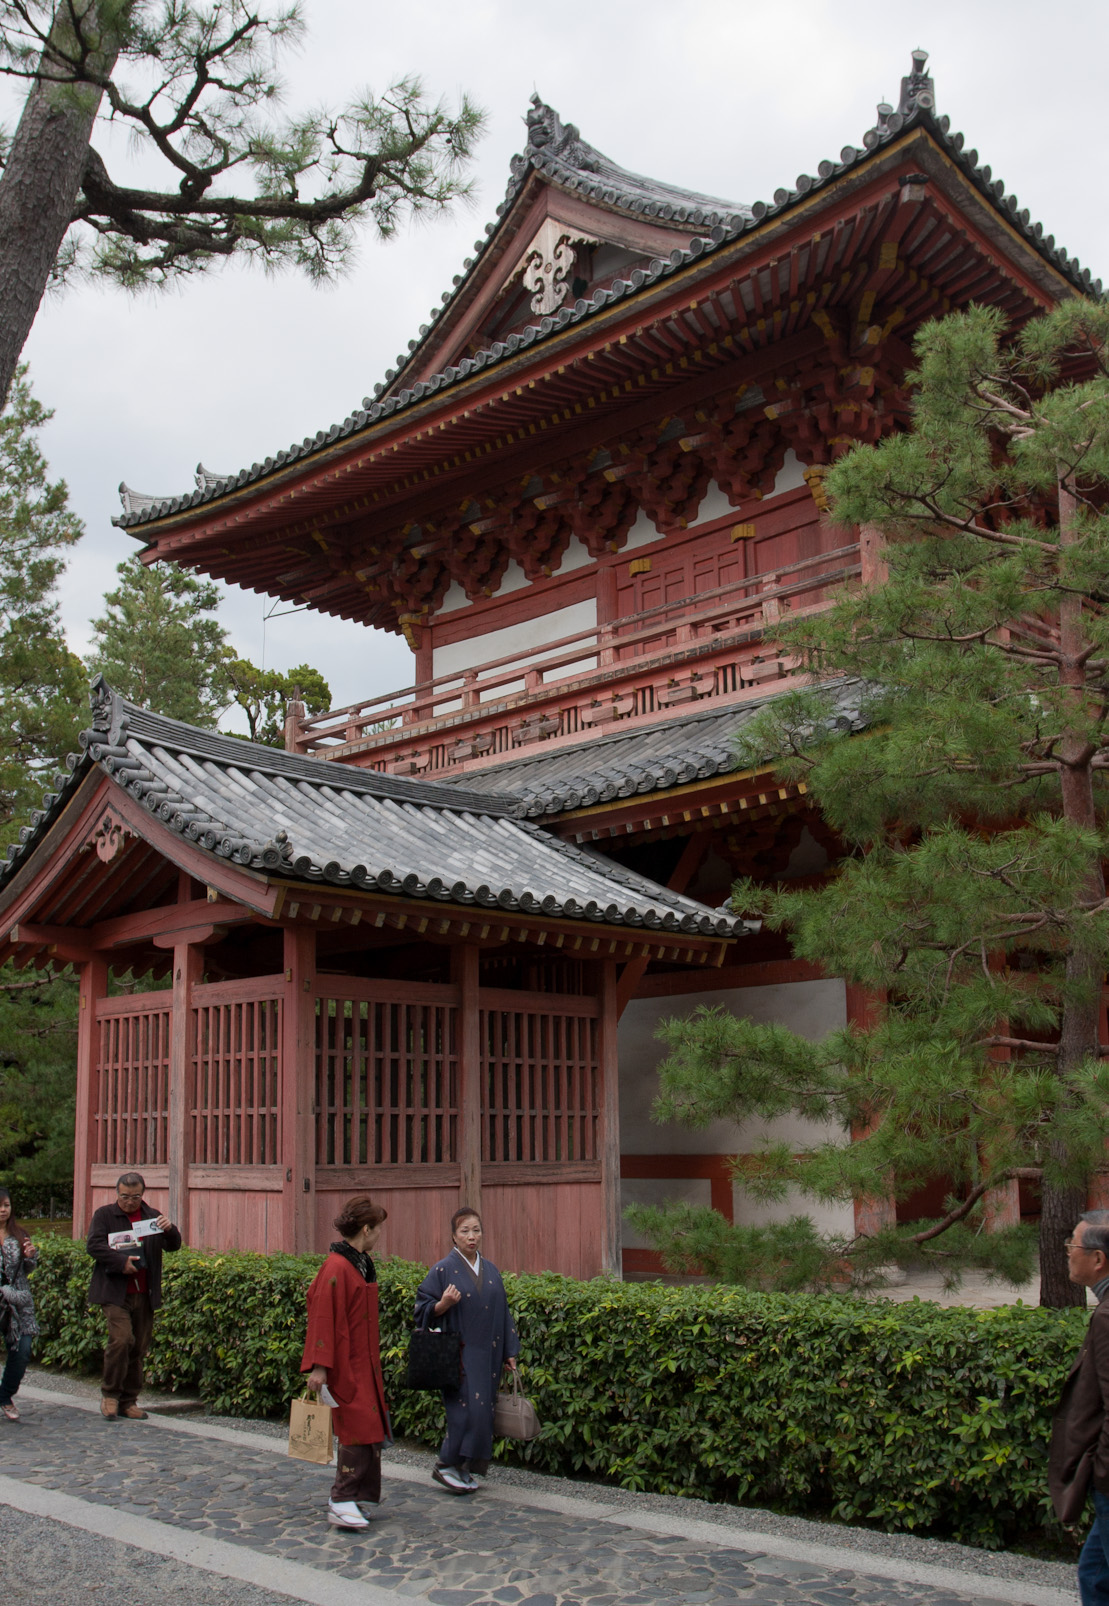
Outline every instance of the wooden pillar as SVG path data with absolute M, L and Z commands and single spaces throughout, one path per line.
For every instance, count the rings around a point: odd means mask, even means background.
M 854 1219 L 855 1231 L 858 1236 L 873 1236 L 880 1231 L 896 1224 L 896 1200 L 891 1190 L 889 1193 L 855 1200 Z M 854 984 L 846 983 L 846 1012 L 848 1022 L 865 1029 L 876 1024 L 884 1007 L 884 997 Z M 874 1122 L 857 1125 L 852 1132 L 852 1141 L 858 1141 L 874 1129 Z
M 306 717 L 306 705 L 297 696 L 287 701 L 284 728 L 284 747 L 286 751 L 295 753 L 300 751 L 300 741 L 303 721 Z
M 600 1149 L 602 1188 L 602 1270 L 622 1276 L 619 1090 L 617 979 L 615 962 L 603 961 L 597 966 L 599 1015 L 598 1020 L 598 1057 L 601 1079 L 601 1126 Z
M 188 943 L 174 945 L 172 1004 L 168 1088 L 168 1123 L 167 1156 L 169 1184 L 167 1214 L 187 1240 L 189 1233 L 188 1163 L 188 1110 L 194 1045 L 193 1040 L 192 991 L 202 975 L 203 950 Z
M 607 633 L 617 621 L 618 600 L 616 567 L 602 565 L 597 574 L 596 598 L 598 634 Z M 609 667 L 617 661 L 617 650 L 611 643 L 600 648 L 598 656 L 598 668 Z
M 458 1157 L 460 1164 L 459 1204 L 481 1211 L 482 1062 L 481 1057 L 479 974 L 479 949 L 471 945 L 458 945 L 451 950 L 452 978 L 459 990 L 458 1029 Z
M 888 566 L 883 555 L 884 539 L 880 531 L 872 525 L 860 525 L 859 532 L 861 579 L 864 587 L 883 585 L 889 579 Z
M 1019 1225 L 1021 1221 L 1019 1187 L 1019 1181 L 1014 1178 L 996 1188 L 988 1190 L 983 1199 L 985 1229 L 987 1233 L 996 1232 L 1005 1228 Z
M 1099 1210 L 1109 1208 L 1109 1168 L 1100 1168 L 1091 1175 L 1088 1186 L 1086 1206 L 1087 1210 Z
M 78 1021 L 73 1216 L 73 1237 L 79 1239 L 86 1235 L 92 1208 L 91 1167 L 96 1160 L 96 1066 L 99 1039 L 96 1003 L 107 994 L 108 967 L 105 959 L 98 956 L 82 962 L 79 968 L 79 1010 Z
M 316 1132 L 315 1108 L 316 1086 L 316 933 L 314 927 L 284 927 L 284 982 L 282 1004 L 279 1147 L 283 1172 L 282 1250 L 288 1253 L 309 1253 L 314 1248 Z

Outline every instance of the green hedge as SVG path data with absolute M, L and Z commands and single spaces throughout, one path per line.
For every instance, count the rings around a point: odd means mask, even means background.
M 585 1284 L 548 1275 L 505 1277 L 522 1339 L 523 1380 L 545 1426 L 534 1445 L 503 1445 L 501 1455 L 552 1473 L 608 1480 L 630 1488 L 732 1501 L 940 1535 L 992 1547 L 1052 1524 L 1044 1486 L 1051 1411 L 1085 1326 L 1085 1313 L 1018 1306 L 994 1310 L 943 1309 L 924 1303 L 862 1302 L 840 1296 L 766 1295 L 725 1287 L 674 1288 L 600 1280 Z M 152 1385 L 197 1392 L 218 1412 L 260 1416 L 281 1413 L 299 1384 L 305 1291 L 319 1264 L 318 1258 L 181 1252 L 165 1259 L 165 1305 L 158 1319 L 147 1372 Z M 43 1362 L 66 1367 L 97 1364 L 103 1326 L 85 1308 L 90 1263 L 82 1245 L 45 1239 L 35 1285 Z M 384 1362 L 397 1435 L 437 1444 L 442 1431 L 439 1400 L 398 1387 L 413 1298 L 423 1267 L 387 1259 L 380 1264 Z

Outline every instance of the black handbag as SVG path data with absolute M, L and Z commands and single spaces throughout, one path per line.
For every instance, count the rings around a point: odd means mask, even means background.
M 405 1386 L 412 1390 L 457 1391 L 461 1383 L 461 1337 L 457 1332 L 427 1329 L 415 1329 L 410 1332 Z

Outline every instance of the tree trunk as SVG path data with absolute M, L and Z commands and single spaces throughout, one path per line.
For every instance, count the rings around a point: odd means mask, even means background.
M 1086 1303 L 1086 1288 L 1070 1281 L 1068 1273 L 1068 1258 L 1064 1245 L 1086 1207 L 1086 1191 L 1082 1188 L 1061 1188 L 1044 1183 L 1042 1187 L 1039 1238 L 1040 1305 L 1052 1308 L 1084 1307 Z
M 5 166 L 0 176 L 0 407 L 5 403 L 15 371 L 72 218 L 87 160 L 92 128 L 103 96 L 93 85 L 60 84 L 34 79 Z M 101 48 L 89 52 L 89 71 L 107 76 L 115 65 L 119 42 L 100 39 Z M 74 5 L 85 41 L 99 40 L 98 0 Z M 75 51 L 72 24 L 67 18 L 57 24 L 53 35 L 67 55 Z M 45 51 L 39 67 L 48 60 Z
M 1104 977 L 1099 954 L 1086 951 L 1079 940 L 1081 925 L 1076 921 L 1066 962 L 1066 990 L 1061 1019 L 1057 1073 L 1064 1086 L 1083 1063 L 1098 1055 L 1101 996 Z M 1086 1206 L 1086 1187 L 1078 1183 L 1062 1187 L 1043 1183 L 1040 1240 L 1041 1304 L 1055 1308 L 1086 1305 L 1086 1289 L 1069 1281 L 1064 1243 Z M 1091 763 L 1095 752 L 1081 732 L 1066 736 L 1060 747 L 1062 816 L 1076 825 L 1092 828 L 1097 824 Z M 1064 595 L 1060 608 L 1060 683 L 1070 690 L 1076 709 L 1086 700 L 1086 671 L 1080 657 L 1088 644 L 1083 625 L 1081 597 Z M 1061 480 L 1059 487 L 1059 534 L 1061 550 L 1078 540 L 1075 499 Z M 1096 903 L 1105 898 L 1105 882 L 1099 855 L 1093 855 L 1083 887 L 1083 899 Z M 1052 1159 L 1065 1166 L 1067 1157 L 1060 1144 L 1052 1143 Z

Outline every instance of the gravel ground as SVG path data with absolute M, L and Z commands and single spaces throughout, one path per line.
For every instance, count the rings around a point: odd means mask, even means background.
M 159 1606 L 290 1606 L 290 1597 L 167 1559 L 130 1545 L 27 1514 L 15 1514 L 0 1524 L 0 1567 L 4 1606 L 95 1606 L 100 1602 L 113 1606 L 132 1601 L 156 1601 Z
M 1005 1580 L 1070 1590 L 1075 1587 L 1074 1564 L 1042 1560 L 1011 1551 L 991 1551 L 905 1534 L 895 1534 L 784 1515 L 756 1508 L 714 1504 L 679 1497 L 629 1491 L 603 1484 L 558 1478 L 512 1466 L 496 1465 L 491 1471 L 489 1484 L 584 1498 L 613 1508 L 639 1512 L 658 1512 L 672 1518 L 696 1516 L 698 1520 L 712 1522 L 733 1533 L 761 1533 L 805 1543 L 838 1546 L 858 1557 L 857 1565 L 863 1566 L 867 1555 L 947 1567 Z M 26 1380 L 67 1395 L 99 1397 L 97 1380 L 30 1367 Z M 189 1415 L 188 1420 L 231 1427 L 281 1441 L 288 1433 L 284 1423 L 216 1416 L 206 1412 Z M 435 1455 L 423 1446 L 402 1443 L 385 1452 L 383 1459 L 386 1475 L 389 1462 L 430 1471 Z M 180 1397 L 144 1392 L 143 1405 L 181 1404 Z

